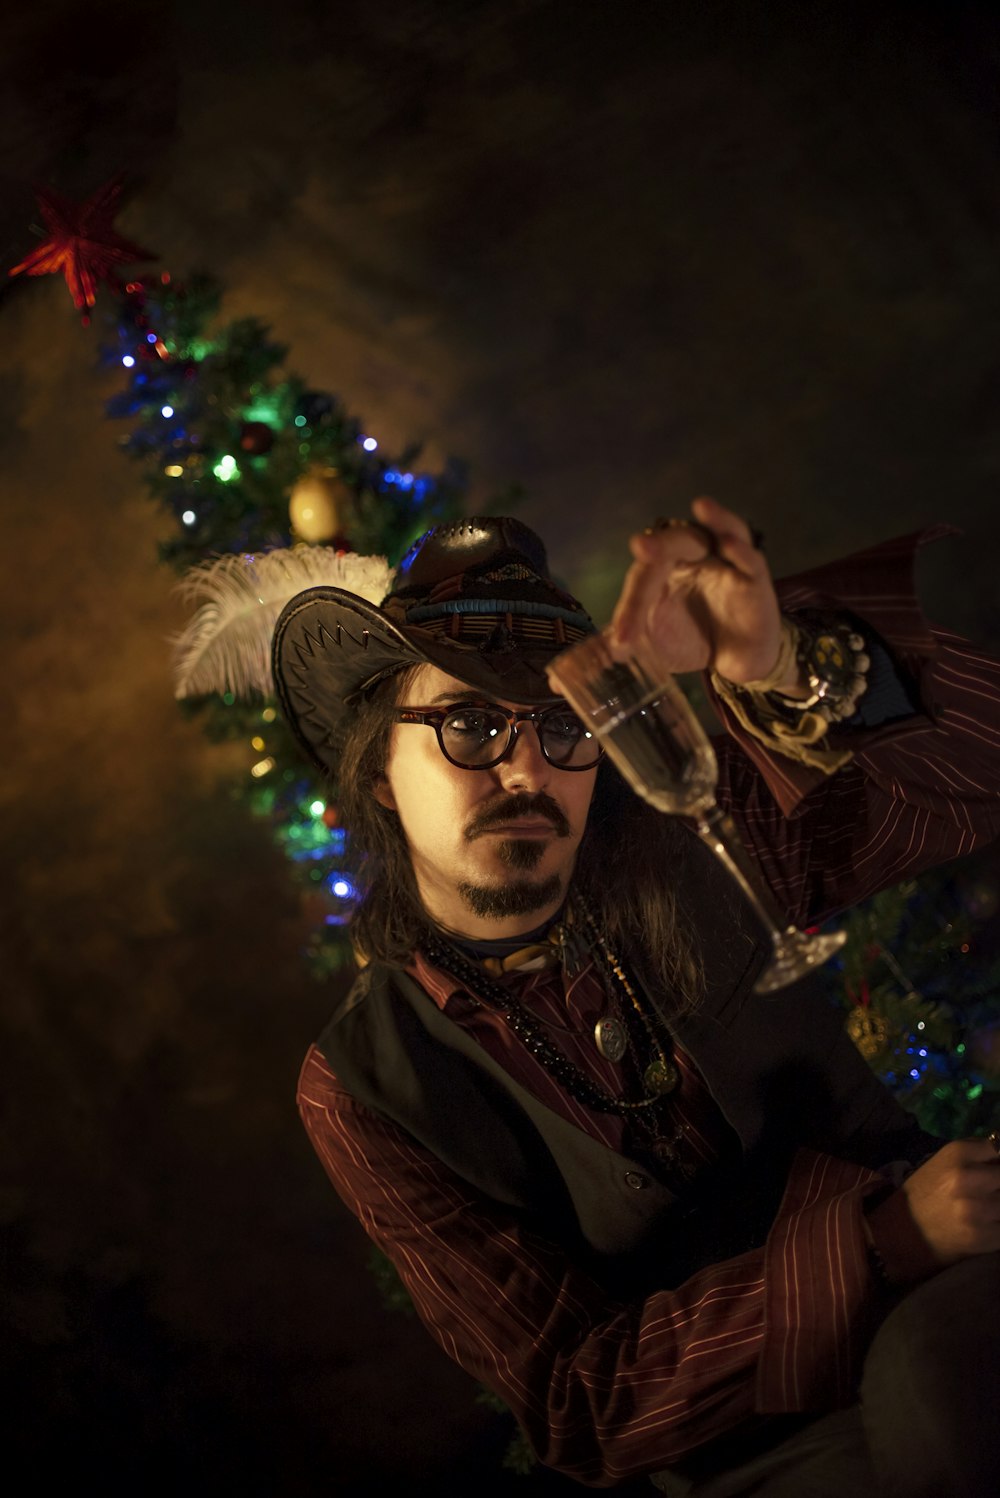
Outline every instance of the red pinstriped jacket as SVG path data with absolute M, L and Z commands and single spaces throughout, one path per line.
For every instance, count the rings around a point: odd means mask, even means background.
M 880 1308 L 862 1233 L 861 1203 L 886 1180 L 882 1170 L 888 1157 L 919 1158 L 929 1145 L 896 1116 L 897 1148 L 823 1148 L 805 1135 L 791 1155 L 779 1204 L 761 1242 L 631 1297 L 606 1284 L 529 1218 L 485 1193 L 393 1118 L 350 1095 L 319 1047 L 312 1047 L 302 1069 L 298 1100 L 305 1128 L 336 1190 L 373 1240 L 392 1258 L 427 1328 L 447 1353 L 509 1403 L 542 1461 L 586 1485 L 603 1486 L 671 1466 L 719 1439 L 753 1429 L 769 1417 L 833 1408 L 853 1398 L 860 1357 Z M 849 610 L 875 627 L 914 687 L 919 709 L 907 718 L 876 729 L 841 729 L 836 737 L 853 748 L 853 762 L 830 778 L 772 753 L 719 711 L 732 736 L 718 745 L 723 794 L 749 846 L 793 919 L 816 920 L 912 873 L 969 852 L 1000 832 L 1000 666 L 955 636 L 924 625 L 910 579 L 915 538 L 905 538 L 779 585 L 785 611 L 821 605 Z M 588 1138 L 628 1155 L 629 1134 L 618 1115 L 593 1113 L 567 1095 L 503 1024 L 417 955 L 409 971 L 431 1003 L 531 1095 Z M 711 1016 L 676 1048 L 684 1080 L 675 1104 L 691 1166 L 706 1179 L 744 1131 L 738 1085 L 712 1069 Z M 604 1001 L 600 981 L 588 966 L 565 989 L 558 972 L 530 976 L 521 999 L 548 1022 L 561 1049 L 600 1084 L 615 1087 L 614 1071 L 592 1046 L 593 1023 Z M 839 1088 L 869 1085 L 843 1081 L 845 1056 L 833 1047 L 828 1066 Z M 877 1105 L 880 1120 L 895 1118 L 887 1093 Z

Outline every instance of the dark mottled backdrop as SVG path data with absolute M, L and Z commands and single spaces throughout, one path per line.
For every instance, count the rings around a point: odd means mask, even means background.
M 1000 460 L 1000 24 L 987 4 L 768 6 L 519 0 L 491 4 L 296 0 L 265 4 L 38 4 L 5 18 L 0 106 L 0 260 L 10 266 L 30 249 L 35 181 L 81 197 L 122 168 L 134 186 L 121 226 L 179 275 L 204 265 L 227 283 L 226 313 L 262 315 L 313 385 L 336 391 L 390 447 L 423 438 L 430 464 L 453 452 L 472 465 L 471 509 L 515 481 L 564 578 L 607 615 L 633 527 L 710 491 L 757 521 L 779 572 L 943 518 L 965 529 L 926 562 L 932 611 L 986 639 L 1000 635 L 996 581 Z M 397 1491 L 569 1492 L 562 1480 L 499 1475 L 504 1433 L 417 1325 L 381 1312 L 360 1232 L 326 1186 L 293 1114 L 296 1066 L 332 1002 L 298 958 L 306 928 L 269 835 L 226 796 L 241 752 L 214 749 L 174 709 L 166 639 L 183 617 L 154 551 L 162 528 L 101 414 L 109 386 L 61 282 L 11 282 L 0 299 L 0 446 L 5 660 L 3 1037 L 6 1169 L 0 1202 L 9 1268 L 4 1359 L 15 1379 L 8 1448 L 61 1477 L 109 1492 L 363 1494 L 383 1478 Z

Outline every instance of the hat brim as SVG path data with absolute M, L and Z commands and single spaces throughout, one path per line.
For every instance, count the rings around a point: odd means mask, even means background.
M 312 761 L 326 772 L 335 769 L 350 708 L 375 683 L 412 665 L 432 664 L 491 698 L 532 705 L 558 700 L 548 682 L 545 669 L 559 651 L 549 646 L 488 651 L 467 642 L 453 641 L 419 627 L 394 624 L 379 607 L 348 591 L 321 585 L 298 594 L 286 605 L 276 624 L 272 644 L 272 666 L 280 708 L 297 739 Z

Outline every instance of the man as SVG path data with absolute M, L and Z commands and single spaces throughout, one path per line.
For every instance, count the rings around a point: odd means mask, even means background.
M 608 1487 L 645 1475 L 673 1494 L 994 1494 L 999 1491 L 997 1291 L 1000 1287 L 1000 1162 L 996 1138 L 943 1143 L 922 1133 L 870 1073 L 809 981 L 763 999 L 751 992 L 766 946 L 737 890 L 681 820 L 656 814 L 632 794 L 558 696 L 560 652 L 594 628 L 581 606 L 552 582 L 541 541 L 517 521 L 493 519 L 435 528 L 417 543 L 380 607 L 340 588 L 311 588 L 287 605 L 275 629 L 273 663 L 283 711 L 309 754 L 336 774 L 346 822 L 362 855 L 364 896 L 352 926 L 362 974 L 303 1067 L 299 1100 L 305 1127 L 336 1188 L 398 1270 L 429 1330 L 449 1355 L 508 1402 L 542 1462 L 587 1485 Z M 640 649 L 666 673 L 704 669 L 728 736 L 718 743 L 721 797 L 791 920 L 815 921 L 918 869 L 971 851 L 1000 828 L 997 667 L 973 648 L 923 625 L 908 583 L 915 541 L 890 544 L 776 587 L 746 524 L 712 500 L 697 500 L 690 521 L 660 523 L 639 536 L 608 635 L 618 659 Z

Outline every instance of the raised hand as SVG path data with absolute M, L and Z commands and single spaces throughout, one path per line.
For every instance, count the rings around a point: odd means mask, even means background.
M 781 642 L 781 616 L 767 561 L 754 545 L 747 522 L 712 499 L 703 496 L 691 504 L 693 524 L 677 521 L 631 536 L 630 549 L 635 560 L 628 572 L 608 630 L 611 653 L 620 660 L 638 652 L 651 659 L 663 672 L 673 674 L 710 668 L 737 684 L 766 677 L 776 664 Z M 781 685 L 793 688 L 797 678 Z

